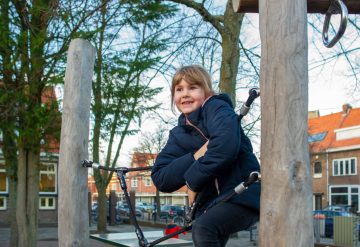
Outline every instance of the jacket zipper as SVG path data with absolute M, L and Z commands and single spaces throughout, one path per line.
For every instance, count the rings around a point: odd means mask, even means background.
M 207 142 L 209 140 L 198 127 L 191 123 L 188 119 L 187 117 L 186 120 L 186 124 L 190 125 L 191 126 L 197 130 L 203 137 Z
M 209 140 L 198 127 L 191 123 L 188 119 L 187 117 L 186 120 L 186 124 L 190 125 L 191 126 L 197 130 L 203 137 L 207 142 Z M 215 185 L 218 195 L 220 194 L 219 186 L 217 178 L 216 177 L 214 181 Z

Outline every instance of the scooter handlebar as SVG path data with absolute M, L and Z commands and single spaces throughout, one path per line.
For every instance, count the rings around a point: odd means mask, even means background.
M 81 162 L 81 166 L 84 167 L 91 168 L 93 164 L 93 162 L 88 160 L 84 160 Z
M 249 96 L 245 104 L 248 107 L 250 107 L 253 102 L 256 98 L 260 96 L 260 89 L 258 88 L 253 88 L 249 90 Z
M 245 103 L 242 106 L 240 110 L 240 119 L 248 113 L 251 105 L 256 98 L 260 96 L 260 89 L 258 88 L 253 88 L 249 90 L 249 96 Z

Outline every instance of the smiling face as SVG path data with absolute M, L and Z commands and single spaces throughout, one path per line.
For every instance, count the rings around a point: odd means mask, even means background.
M 205 92 L 203 88 L 196 84 L 191 84 L 182 79 L 176 86 L 175 84 L 174 97 L 174 102 L 179 111 L 187 115 L 201 107 L 206 98 Z

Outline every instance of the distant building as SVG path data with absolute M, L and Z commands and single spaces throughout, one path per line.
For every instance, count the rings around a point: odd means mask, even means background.
M 126 180 L 128 191 L 135 191 L 136 201 L 140 201 L 152 204 L 155 204 L 156 192 L 156 188 L 153 184 L 150 175 L 150 170 L 148 171 L 140 171 L 128 172 L 126 176 Z M 187 201 L 187 187 L 185 186 L 180 189 L 172 193 L 160 193 L 160 203 L 163 204 L 182 205 L 186 205 Z M 134 152 L 132 157 L 131 166 L 129 167 L 143 167 L 152 166 L 156 157 L 156 154 L 144 153 L 138 152 Z M 111 190 L 114 190 L 119 199 L 123 200 L 124 194 L 121 188 L 118 180 L 115 173 L 114 173 L 113 177 L 110 182 L 107 188 L 107 194 L 109 194 Z M 89 191 L 91 191 L 93 201 L 97 199 L 97 192 L 93 176 L 88 176 L 88 183 Z
M 324 116 L 319 116 L 318 112 L 309 114 L 308 127 L 308 139 L 310 147 L 310 159 L 313 181 L 313 209 L 321 209 L 328 205 L 343 204 L 352 205 L 355 211 L 359 211 L 360 181 L 359 171 L 360 147 L 360 108 L 352 108 L 348 103 L 342 106 L 343 111 Z

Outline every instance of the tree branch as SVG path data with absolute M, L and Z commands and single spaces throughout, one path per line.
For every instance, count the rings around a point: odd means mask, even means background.
M 191 0 L 166 0 L 169 1 L 177 3 L 182 4 L 190 8 L 191 8 L 201 15 L 205 21 L 209 22 L 214 28 L 218 30 L 219 33 L 223 33 L 224 32 L 224 28 L 222 23 L 223 21 L 223 17 L 217 16 L 213 16 L 204 6 L 204 0 L 201 4 Z

